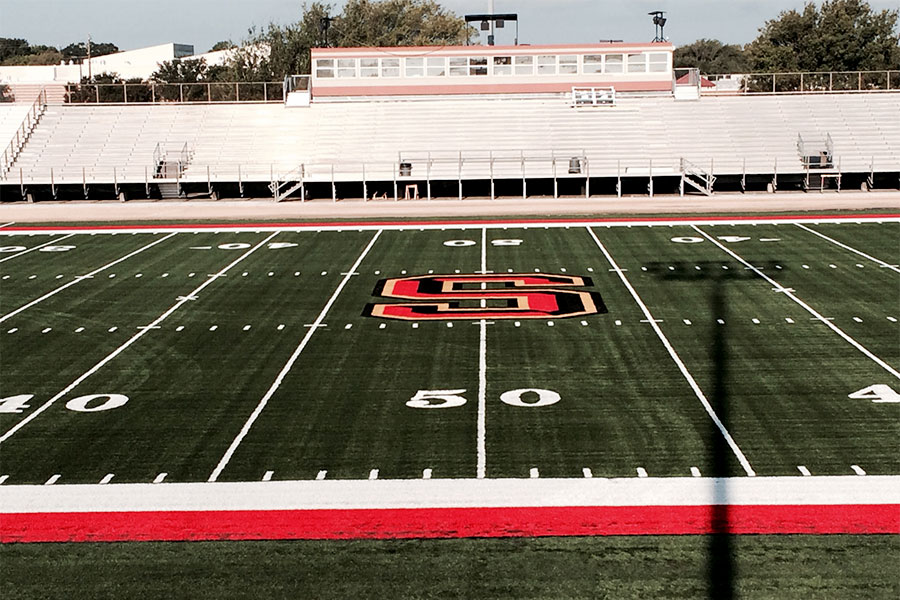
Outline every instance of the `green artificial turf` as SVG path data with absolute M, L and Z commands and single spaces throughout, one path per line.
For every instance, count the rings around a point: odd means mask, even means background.
M 158 543 L 9 544 L 0 547 L 0 594 L 6 600 L 32 599 L 207 598 L 555 598 L 778 599 L 895 599 L 900 591 L 900 577 L 894 567 L 900 557 L 898 536 L 786 536 L 648 536 L 630 537 L 369 541 L 214 542 Z

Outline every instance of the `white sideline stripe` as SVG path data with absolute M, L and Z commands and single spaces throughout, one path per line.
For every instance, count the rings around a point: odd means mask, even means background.
M 754 219 L 732 219 L 686 218 L 667 221 L 636 220 L 611 222 L 603 220 L 589 220 L 579 219 L 539 224 L 548 229 L 586 227 L 626 228 L 648 226 L 659 227 L 690 224 L 718 226 L 757 225 L 775 225 L 816 222 L 832 224 L 849 223 L 898 223 L 900 218 L 894 217 L 868 217 L 860 216 L 823 218 L 815 215 L 808 217 L 799 216 L 788 219 L 782 219 L 761 217 Z M 277 231 L 319 233 L 324 231 L 335 232 L 345 230 L 345 226 L 326 226 L 312 224 L 288 226 L 279 225 L 226 227 L 222 226 L 189 228 L 160 226 L 152 229 L 120 229 L 112 230 L 101 227 L 86 229 L 51 230 L 38 228 L 19 231 L 4 231 L 2 235 L 11 237 L 35 234 L 50 234 L 71 233 L 112 235 L 134 233 L 169 233 L 173 232 L 192 233 L 229 233 L 250 232 L 257 233 Z M 483 226 L 493 230 L 511 227 L 526 229 L 537 225 L 512 219 L 484 224 L 462 223 L 415 224 L 421 230 L 457 231 Z M 380 230 L 397 231 L 409 227 L 409 223 L 373 225 L 359 224 L 353 228 L 359 232 Z
M 245 423 L 209 477 L 208 482 L 214 482 L 231 459 L 234 453 L 264 409 L 269 400 L 273 396 L 316 331 L 337 298 L 352 276 L 348 274 L 344 276 L 318 316 L 273 382 Z M 380 228 L 375 234 L 348 272 L 355 272 L 382 233 Z
M 816 319 L 823 323 L 873 361 L 898 379 L 900 379 L 900 373 L 832 323 L 830 319 L 825 317 L 788 290 L 783 293 L 802 307 Z M 734 252 L 692 224 L 692 228 L 728 254 L 746 266 L 769 283 L 779 287 L 783 287 L 777 282 L 757 269 Z
M 1 225 L 0 224 L 0 228 L 4 228 L 11 225 L 15 224 L 15 222 L 7 222 L 9 223 L 5 223 Z
M 487 367 L 486 360 L 486 322 L 483 318 L 479 323 L 479 375 L 476 452 L 477 456 L 476 477 L 482 479 L 486 477 L 486 371 Z M 487 269 L 486 253 L 487 249 L 486 227 L 482 227 L 481 250 L 481 272 L 485 273 Z M 481 300 L 481 307 L 486 308 L 486 300 Z M 481 289 L 486 289 L 486 283 L 481 283 Z
M 868 254 L 840 242 L 828 236 L 814 230 L 800 223 L 793 223 L 798 227 L 832 243 L 833 244 L 850 251 L 882 266 L 883 267 L 888 268 L 900 274 L 900 268 L 894 265 L 889 264 Z
M 690 477 L 625 478 L 455 479 L 352 480 L 190 483 L 123 483 L 116 485 L 0 485 L 0 514 L 27 513 L 149 511 L 280 510 L 503 507 L 590 506 L 706 506 L 722 503 L 723 497 L 729 505 L 883 505 L 900 503 L 900 476 L 847 476 L 698 478 Z
M 77 234 L 71 233 L 31 248 L 11 255 L 0 259 L 0 263 L 8 261 L 20 256 L 31 252 L 39 249 L 45 246 L 52 245 Z
M 96 274 L 146 250 L 176 235 L 174 232 L 166 236 L 136 250 L 83 276 L 81 276 L 57 288 L 19 308 L 1 317 L 0 322 L 4 321 L 68 288 L 81 282 L 85 279 L 91 277 Z
M 0 437 L 0 445 L 7 440 L 18 431 L 89 377 L 115 358 L 151 330 L 151 328 L 157 326 L 187 302 L 187 298 L 183 297 L 146 327 L 141 329 L 133 336 L 41 406 L 22 420 Z M 225 273 L 258 249 L 262 247 L 279 233 L 275 232 L 223 268 L 219 273 Z M 214 282 L 218 281 L 218 278 L 208 278 L 188 295 L 195 295 Z
M 719 430 L 737 458 L 748 476 L 755 476 L 756 474 L 746 457 L 722 422 L 695 380 L 659 326 L 647 307 L 623 273 L 620 270 L 617 274 L 632 296 L 646 317 L 645 321 L 649 323 L 659 338 L 711 419 Z M 591 228 L 586 229 L 612 266 L 618 269 L 617 264 Z

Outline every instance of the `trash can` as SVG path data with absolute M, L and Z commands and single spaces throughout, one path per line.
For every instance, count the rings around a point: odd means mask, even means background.
M 399 175 L 402 177 L 406 177 L 411 176 L 412 164 L 408 162 L 399 162 Z
M 577 157 L 572 157 L 569 161 L 568 174 L 579 174 L 582 172 L 582 168 L 581 159 Z

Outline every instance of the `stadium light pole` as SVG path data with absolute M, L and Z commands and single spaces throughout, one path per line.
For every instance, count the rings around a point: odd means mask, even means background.
M 653 21 L 655 28 L 655 36 L 652 42 L 665 42 L 666 40 L 664 34 L 664 27 L 667 21 L 665 17 L 665 11 L 653 11 L 648 13 L 648 15 L 653 16 Z

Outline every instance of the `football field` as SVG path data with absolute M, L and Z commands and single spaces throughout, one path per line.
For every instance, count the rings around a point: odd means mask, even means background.
M 32 228 L 9 226 L 0 229 L 0 398 L 0 482 L 4 486 L 35 485 L 353 480 L 778 477 L 900 475 L 898 412 L 900 400 L 900 218 L 846 217 L 606 221 L 361 223 Z

